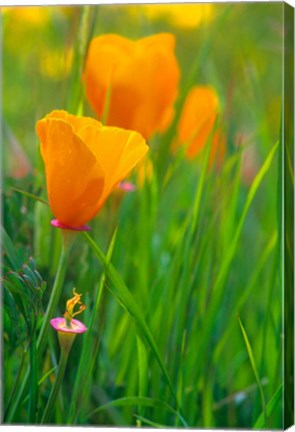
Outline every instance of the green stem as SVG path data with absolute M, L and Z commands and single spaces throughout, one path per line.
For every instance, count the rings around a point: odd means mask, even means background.
M 81 10 L 80 22 L 76 42 L 74 49 L 75 55 L 73 65 L 73 70 L 69 90 L 67 107 L 70 112 L 76 113 L 76 115 L 83 115 L 84 91 L 84 86 L 82 85 L 77 86 L 77 82 L 81 83 L 89 43 L 93 34 L 97 11 L 97 7 L 92 7 L 89 5 L 85 5 Z
M 69 352 L 62 350 L 61 352 L 58 370 L 55 382 L 52 388 L 51 393 L 44 412 L 41 422 L 41 424 L 44 424 L 48 423 L 51 417 L 54 404 L 58 394 L 63 378 L 67 363 Z
M 69 248 L 63 246 L 59 262 L 55 280 L 52 292 L 50 298 L 49 302 L 40 332 L 37 343 L 37 347 L 38 357 L 40 358 L 43 354 L 47 338 L 49 327 L 49 321 L 53 316 L 53 314 L 60 298 L 61 293 L 65 276 L 67 260 L 68 256 Z

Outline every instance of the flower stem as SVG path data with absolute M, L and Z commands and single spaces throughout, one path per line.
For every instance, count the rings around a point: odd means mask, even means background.
M 47 338 L 49 326 L 49 321 L 52 317 L 60 297 L 63 285 L 66 269 L 67 260 L 68 256 L 69 248 L 63 246 L 59 262 L 55 280 L 52 292 L 50 298 L 49 302 L 40 332 L 37 343 L 37 350 L 39 359 L 42 356 L 45 346 Z
M 53 385 L 42 419 L 40 424 L 44 424 L 48 423 L 51 417 L 54 404 L 58 394 L 63 378 L 67 363 L 69 352 L 62 350 L 61 351 L 60 359 L 59 363 L 58 370 L 54 385 Z

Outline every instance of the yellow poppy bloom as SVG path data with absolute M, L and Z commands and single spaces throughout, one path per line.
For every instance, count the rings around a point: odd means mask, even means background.
M 178 126 L 178 141 L 177 146 L 184 145 L 186 146 L 186 156 L 189 158 L 193 158 L 202 151 L 206 144 L 214 127 L 220 110 L 218 96 L 213 88 L 206 86 L 195 86 L 190 91 L 185 101 Z M 210 159 L 212 160 L 218 152 L 218 157 L 223 156 L 224 152 L 225 140 L 220 130 L 217 130 L 212 138 L 212 149 Z
M 41 154 L 45 164 L 48 197 L 52 211 L 58 222 L 66 227 L 79 228 L 92 219 L 100 209 L 108 196 L 121 180 L 125 178 L 147 151 L 148 147 L 141 135 L 134 131 L 125 130 L 115 127 L 107 127 L 90 117 L 78 117 L 61 110 L 55 110 L 37 123 L 36 128 L 41 144 Z
M 99 119 L 105 118 L 108 125 L 113 125 L 138 131 L 147 139 L 155 132 L 162 132 L 169 126 L 174 114 L 174 103 L 176 98 L 179 79 L 179 67 L 174 53 L 175 39 L 173 35 L 168 33 L 160 33 L 135 41 L 130 40 L 115 34 L 110 34 L 97 37 L 92 40 L 90 44 L 84 74 L 84 78 L 86 86 L 86 93 L 90 104 L 96 113 Z
M 24 6 L 26 7 L 18 6 L 10 6 L 8 7 L 1 7 L 1 12 L 10 16 L 18 25 L 22 24 L 29 25 L 35 28 L 42 27 L 50 22 L 50 14 L 52 10 L 51 8 L 39 6 Z
M 202 24 L 210 22 L 214 18 L 213 8 L 213 4 L 191 4 L 187 3 L 177 4 L 168 3 L 166 4 L 154 4 L 142 5 L 139 10 L 152 20 L 161 19 L 166 19 L 175 25 L 180 27 L 187 28 L 195 28 Z M 138 6 L 135 8 L 138 9 Z

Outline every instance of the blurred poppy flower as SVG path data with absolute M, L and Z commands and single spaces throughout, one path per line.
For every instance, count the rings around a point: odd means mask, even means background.
M 65 47 L 65 41 L 60 38 L 59 42 L 48 37 L 48 33 L 53 27 L 58 29 L 67 25 L 68 17 L 64 11 L 64 7 L 55 6 L 23 7 L 15 6 L 0 8 L 3 15 L 4 49 L 8 56 L 10 62 L 17 61 L 18 66 L 24 69 L 23 73 L 40 73 L 43 77 L 53 80 L 60 80 L 65 78 L 69 75 L 72 65 L 72 60 L 73 54 L 68 42 Z M 74 8 L 68 7 L 68 13 Z M 19 44 L 21 40 L 21 49 L 19 49 Z M 78 8 L 74 9 L 79 13 Z M 38 32 L 38 38 L 35 37 Z
M 38 63 L 40 52 L 38 51 L 42 45 L 43 37 L 44 33 L 50 24 L 52 17 L 52 8 L 44 7 L 16 7 L 11 6 L 9 7 L 1 8 L 1 15 L 3 15 L 3 27 L 4 37 L 3 39 L 5 50 L 9 55 L 17 56 L 17 62 L 21 61 L 27 65 L 28 60 L 32 61 L 33 54 L 35 56 L 34 61 Z M 39 38 L 35 37 L 37 31 L 39 36 Z M 21 40 L 21 50 L 19 45 Z
M 51 208 L 57 220 L 55 226 L 73 229 L 79 229 L 96 215 L 109 195 L 119 183 L 128 175 L 131 170 L 144 155 L 149 148 L 139 133 L 114 127 L 107 127 L 92 118 L 75 116 L 61 110 L 55 110 L 37 123 L 36 128 L 41 144 L 41 152 L 45 166 L 48 195 Z
M 45 6 L 24 6 L 26 7 L 20 6 L 10 6 L 6 7 L 1 7 L 1 11 L 4 15 L 8 15 L 20 24 L 28 24 L 36 29 L 45 25 L 43 24 L 48 24 L 50 20 L 50 14 L 52 9 Z
M 188 28 L 195 28 L 204 23 L 210 22 L 214 16 L 213 9 L 214 11 L 213 5 L 209 4 L 150 4 L 146 5 L 141 5 L 140 11 L 144 13 L 149 19 L 155 20 L 166 19 L 173 24 L 179 27 Z
M 205 86 L 195 86 L 190 91 L 185 101 L 178 126 L 178 141 L 175 147 L 182 146 L 182 145 L 186 146 L 186 156 L 189 158 L 193 158 L 203 150 L 214 128 L 220 110 L 218 96 L 213 88 Z M 217 129 L 212 137 L 212 148 L 210 157 L 211 163 L 217 154 L 218 159 L 223 158 L 225 149 L 225 140 L 220 129 Z
M 104 35 L 94 38 L 90 44 L 84 74 L 87 98 L 99 119 L 105 118 L 106 124 L 122 127 L 138 131 L 147 139 L 155 132 L 162 132 L 169 126 L 174 114 L 173 106 L 176 98 L 179 79 L 179 67 L 174 53 L 175 39 L 172 34 L 160 33 L 135 41 L 113 34 Z

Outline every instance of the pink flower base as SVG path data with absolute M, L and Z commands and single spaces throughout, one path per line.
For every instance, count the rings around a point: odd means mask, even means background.
M 83 333 L 87 331 L 87 327 L 81 322 L 75 319 L 71 319 L 71 327 L 67 327 L 65 318 L 61 317 L 53 318 L 50 322 L 51 326 L 56 330 L 60 332 L 67 333 L 73 333 L 78 334 Z
M 51 225 L 57 228 L 69 230 L 76 231 L 88 231 L 92 229 L 87 225 L 83 225 L 79 227 L 74 227 L 66 225 L 62 223 L 56 219 L 52 219 L 54 220 L 51 220 Z

